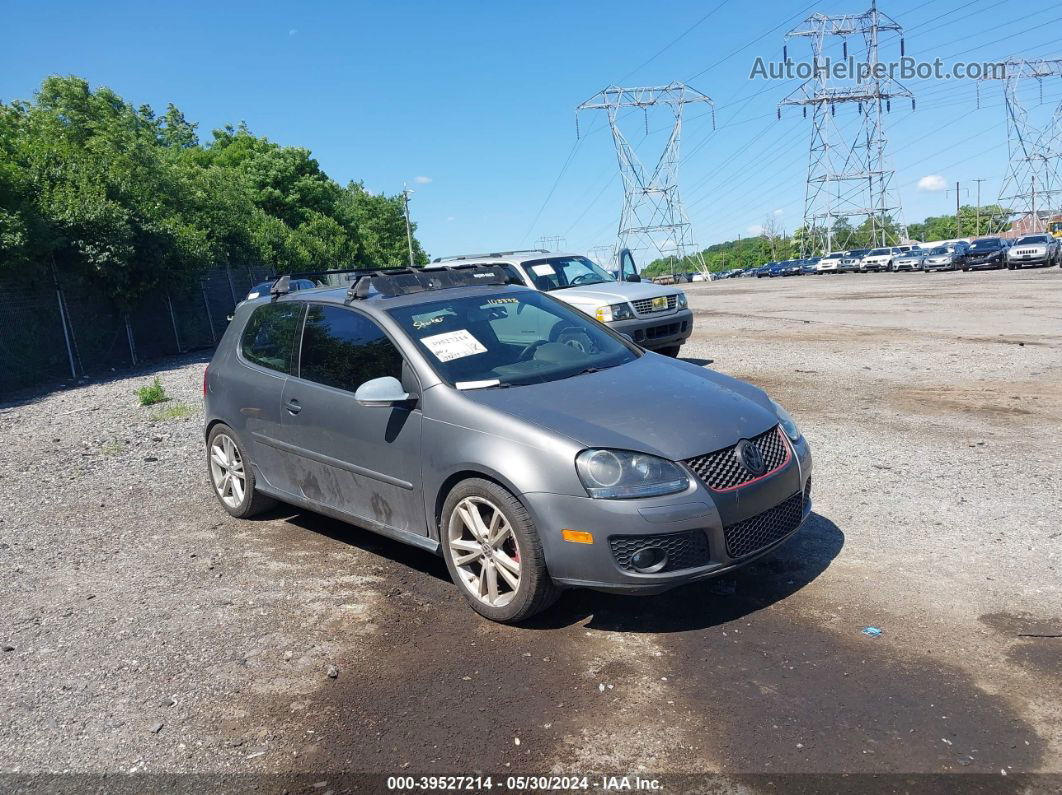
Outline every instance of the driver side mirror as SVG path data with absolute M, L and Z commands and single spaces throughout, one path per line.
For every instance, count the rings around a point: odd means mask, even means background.
M 404 403 L 410 400 L 410 396 L 404 389 L 399 380 L 391 376 L 386 376 L 367 381 L 359 386 L 355 393 L 355 399 L 361 406 L 373 406 L 386 407 Z
M 641 282 L 641 278 L 639 274 L 635 273 L 630 273 L 624 278 L 628 282 Z

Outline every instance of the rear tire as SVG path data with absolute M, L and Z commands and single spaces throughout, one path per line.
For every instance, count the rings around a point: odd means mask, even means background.
M 561 591 L 549 576 L 541 543 L 532 519 L 520 501 L 502 486 L 484 479 L 473 478 L 461 482 L 448 494 L 441 513 L 439 535 L 445 561 L 451 577 L 472 608 L 485 618 L 502 623 L 518 622 L 546 609 L 556 601 Z
M 224 509 L 235 518 L 248 518 L 272 508 L 276 503 L 274 499 L 256 490 L 254 469 L 252 463 L 234 431 L 226 425 L 219 423 L 211 429 L 207 443 L 207 469 L 215 495 Z

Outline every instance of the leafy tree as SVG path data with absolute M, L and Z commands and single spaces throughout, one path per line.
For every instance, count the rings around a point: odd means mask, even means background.
M 86 80 L 72 76 L 46 78 L 33 100 L 0 104 L 0 270 L 54 265 L 64 278 L 91 278 L 105 286 L 119 303 L 129 306 L 148 291 L 190 279 L 207 268 L 223 265 L 267 265 L 279 270 L 318 270 L 368 264 L 384 267 L 408 262 L 402 196 L 371 196 L 356 182 L 344 188 L 326 175 L 306 148 L 283 146 L 254 134 L 243 124 L 214 131 L 211 142 L 200 144 L 196 125 L 171 103 L 160 117 L 148 106 L 134 107 L 108 88 L 92 89 Z M 428 257 L 414 239 L 415 259 L 425 263 Z

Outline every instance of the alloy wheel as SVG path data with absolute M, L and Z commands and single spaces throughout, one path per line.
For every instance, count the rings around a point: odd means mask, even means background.
M 246 486 L 246 475 L 242 458 L 238 448 L 233 439 L 226 434 L 220 433 L 213 440 L 210 450 L 210 468 L 213 484 L 219 497 L 225 505 L 235 509 L 243 502 Z
M 503 607 L 511 602 L 519 589 L 521 573 L 520 552 L 516 537 L 508 520 L 499 508 L 486 498 L 471 496 L 461 500 L 450 514 L 447 531 L 447 542 L 454 566 L 463 585 L 480 601 L 493 607 Z

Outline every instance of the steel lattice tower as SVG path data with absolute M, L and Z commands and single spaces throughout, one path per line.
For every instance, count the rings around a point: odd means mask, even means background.
M 672 263 L 697 252 L 691 225 L 682 207 L 679 191 L 678 172 L 683 110 L 690 103 L 705 103 L 711 106 L 714 120 L 714 105 L 708 96 L 681 83 L 673 83 L 666 86 L 629 88 L 610 86 L 577 107 L 577 132 L 579 114 L 586 110 L 605 110 L 611 130 L 624 187 L 624 202 L 618 229 L 615 253 L 622 249 L 656 252 L 662 258 L 672 257 Z M 642 109 L 648 135 L 648 110 L 657 106 L 665 106 L 673 116 L 671 133 L 653 168 L 647 169 L 620 128 L 620 111 L 624 109 Z
M 1002 62 L 1001 74 L 986 75 L 983 80 L 1002 80 L 1007 120 L 1009 165 L 999 193 L 999 203 L 1013 215 L 1030 218 L 1031 227 L 1026 231 L 1042 232 L 1046 229 L 1038 211 L 1062 211 L 1062 130 L 1062 102 L 1057 103 L 1049 117 L 1041 113 L 1034 119 L 1020 97 L 1021 86 L 1030 80 L 1038 81 L 1042 103 L 1043 82 L 1046 78 L 1062 77 L 1062 60 L 1026 59 L 1014 57 Z
M 850 248 L 851 232 L 841 232 L 842 238 L 835 239 L 835 226 L 840 219 L 855 220 L 850 229 L 869 219 L 874 245 L 892 245 L 907 234 L 900 221 L 900 203 L 891 188 L 892 174 L 886 155 L 887 140 L 883 122 L 884 113 L 891 109 L 891 99 L 901 97 L 910 98 L 914 106 L 913 96 L 905 87 L 878 71 L 880 35 L 890 31 L 902 36 L 902 26 L 878 10 L 874 0 L 870 9 L 862 14 L 831 16 L 815 13 L 785 36 L 786 44 L 793 38 L 808 38 L 812 51 L 813 75 L 778 105 L 779 119 L 782 106 L 802 106 L 805 116 L 811 106 L 813 125 L 805 197 L 802 253 L 806 255 Z M 852 38 L 865 47 L 865 53 L 851 59 L 859 73 L 831 83 L 831 61 L 825 53 L 831 36 L 842 39 L 843 59 L 848 60 L 848 39 Z M 843 131 L 835 120 L 839 108 L 855 105 L 861 121 L 854 134 Z M 789 62 L 787 45 L 783 58 Z M 899 54 L 903 55 L 903 42 L 901 38 Z

